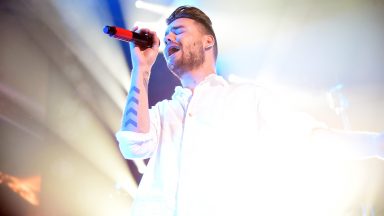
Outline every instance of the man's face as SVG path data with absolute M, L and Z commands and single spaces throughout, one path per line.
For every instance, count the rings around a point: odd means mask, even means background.
M 164 52 L 164 54 L 168 67 L 176 76 L 181 77 L 184 73 L 192 70 L 197 68 L 203 64 L 205 60 L 205 55 L 203 45 L 203 34 L 198 23 L 191 19 L 185 18 L 180 18 L 173 21 L 168 27 L 166 31 L 164 40 L 166 45 Z

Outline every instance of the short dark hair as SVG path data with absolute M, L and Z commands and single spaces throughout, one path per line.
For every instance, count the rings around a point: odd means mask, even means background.
M 186 18 L 193 19 L 204 27 L 205 33 L 207 33 L 213 36 L 215 41 L 214 47 L 214 51 L 215 59 L 217 59 L 218 52 L 218 48 L 217 41 L 214 31 L 212 27 L 212 23 L 209 17 L 201 10 L 195 7 L 191 6 L 181 6 L 174 10 L 174 11 L 166 20 L 167 25 L 168 25 L 178 18 Z

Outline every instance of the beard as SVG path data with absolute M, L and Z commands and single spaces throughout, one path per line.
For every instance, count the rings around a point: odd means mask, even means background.
M 181 46 L 180 52 L 181 56 L 172 63 L 168 62 L 167 65 L 171 72 L 175 75 L 180 78 L 186 72 L 190 71 L 199 67 L 205 62 L 205 58 L 203 45 L 202 42 L 194 42 L 193 44 L 185 47 Z

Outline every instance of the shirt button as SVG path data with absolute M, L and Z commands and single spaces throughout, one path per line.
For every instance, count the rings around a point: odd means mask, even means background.
M 192 113 L 188 113 L 188 116 L 191 117 L 192 117 Z

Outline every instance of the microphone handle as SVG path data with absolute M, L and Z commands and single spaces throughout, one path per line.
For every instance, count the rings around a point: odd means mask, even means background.
M 144 48 L 148 48 L 152 47 L 153 43 L 153 39 L 150 35 L 146 34 L 141 34 L 124 29 L 119 27 L 113 26 L 105 26 L 103 30 L 104 32 L 110 36 L 123 41 L 128 42 L 133 42 L 137 45 Z

